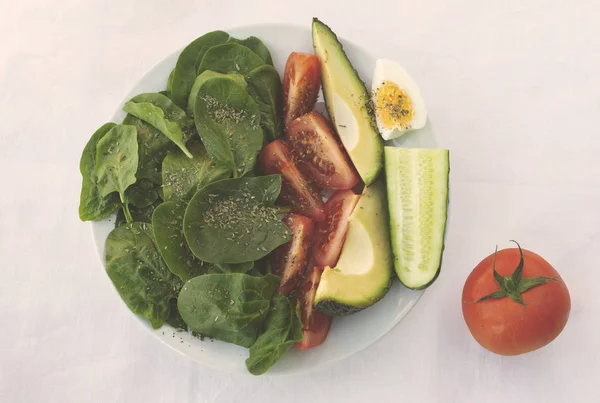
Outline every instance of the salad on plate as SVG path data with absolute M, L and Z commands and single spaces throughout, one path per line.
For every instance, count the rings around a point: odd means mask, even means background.
M 262 375 L 292 348 L 314 349 L 325 341 L 336 316 L 346 316 L 368 308 L 384 298 L 396 277 L 408 289 L 425 289 L 439 274 L 444 244 L 448 198 L 449 154 L 445 149 L 397 148 L 385 142 L 425 126 L 428 116 L 419 88 L 403 67 L 391 60 L 377 60 L 371 89 L 367 89 L 331 28 L 315 18 L 312 25 L 314 54 L 291 51 L 281 78 L 265 45 L 258 37 L 235 38 L 222 31 L 209 32 L 190 43 L 180 54 L 163 92 L 137 94 L 122 106 L 127 115 L 121 123 L 107 123 L 100 127 L 85 146 L 80 163 L 82 184 L 79 212 L 82 221 L 100 221 L 116 214 L 116 223 L 105 242 L 106 272 L 130 311 L 148 320 L 154 329 L 167 325 L 250 349 L 245 365 L 251 374 Z M 314 109 L 322 89 L 326 111 Z

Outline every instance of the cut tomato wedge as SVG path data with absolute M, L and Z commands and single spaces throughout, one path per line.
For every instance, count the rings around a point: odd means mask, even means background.
M 303 174 L 299 171 L 294 161 L 290 152 L 285 144 L 279 140 L 275 140 L 263 148 L 259 156 L 259 166 L 262 171 L 267 174 L 281 174 L 283 181 L 279 201 L 283 204 L 291 206 L 293 212 L 310 218 L 316 221 L 320 221 L 325 219 L 325 209 L 319 189 L 307 180 Z
M 360 178 L 356 170 L 347 155 L 345 149 L 325 118 L 316 111 L 312 111 L 291 121 L 286 131 L 286 135 L 291 151 L 300 170 L 312 181 L 323 188 L 336 189 L 349 189 L 353 187 L 359 182 Z
M 312 252 L 314 263 L 323 268 L 327 266 L 334 267 L 340 255 L 346 236 L 348 228 L 348 218 L 354 209 L 360 197 L 351 190 L 337 190 L 330 198 L 325 205 L 326 213 L 326 218 L 317 225 L 316 237 Z
M 300 304 L 301 314 L 301 320 L 304 325 L 303 332 L 303 340 L 295 345 L 300 349 L 304 350 L 318 346 L 324 342 L 330 329 L 332 321 L 332 317 L 323 314 L 313 310 L 313 303 L 322 272 L 319 268 L 315 266 L 310 269 L 305 277 L 304 282 L 298 286 L 298 300 Z
M 278 291 L 287 296 L 295 289 L 305 270 L 309 257 L 309 253 L 313 240 L 313 231 L 315 227 L 315 223 L 312 219 L 299 215 L 291 213 L 286 216 L 282 221 L 290 228 L 292 235 L 292 240 L 276 249 L 273 253 L 271 260 L 273 273 L 282 277 Z
M 306 53 L 292 52 L 288 58 L 285 68 L 283 80 L 284 108 L 284 121 L 286 126 L 294 119 L 311 111 L 316 103 L 320 87 L 320 77 L 321 73 L 319 60 L 316 55 Z

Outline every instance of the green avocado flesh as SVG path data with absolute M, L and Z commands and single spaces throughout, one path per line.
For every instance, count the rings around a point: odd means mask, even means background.
M 387 212 L 385 188 L 382 182 L 378 181 L 365 190 L 349 219 L 348 233 L 339 259 L 335 268 L 326 267 L 321 277 L 314 301 L 315 309 L 323 313 L 333 316 L 343 316 L 359 311 L 372 305 L 382 298 L 388 292 L 393 274 L 392 263 L 392 254 L 389 233 L 389 224 Z
M 336 36 L 329 27 L 317 19 L 313 19 L 312 31 L 314 51 L 320 60 L 323 92 L 328 113 L 349 156 L 366 186 L 374 182 L 382 168 L 383 160 L 383 143 L 375 124 L 373 109 L 370 104 L 370 97 L 365 86 L 350 62 Z

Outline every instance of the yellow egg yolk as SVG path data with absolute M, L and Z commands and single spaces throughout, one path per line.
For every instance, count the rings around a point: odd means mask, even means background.
M 414 114 L 413 108 L 411 100 L 405 92 L 394 83 L 389 81 L 384 81 L 376 92 L 376 112 L 381 124 L 386 128 L 397 128 L 404 129 L 409 128 Z

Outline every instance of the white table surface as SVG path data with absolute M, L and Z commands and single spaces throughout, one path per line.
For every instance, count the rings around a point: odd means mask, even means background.
M 332 1 L 304 0 L 296 5 L 275 1 L 162 1 L 0 0 L 0 323 L 0 402 L 16 402 L 391 402 L 571 402 L 600 402 L 600 270 L 596 253 L 600 245 L 600 23 L 600 3 L 593 0 L 566 1 L 520 0 L 497 1 L 445 0 Z M 89 224 L 80 222 L 77 215 L 80 181 L 78 165 L 81 150 L 94 130 L 108 119 L 133 84 L 160 59 L 206 31 L 253 23 L 277 22 L 309 25 L 314 14 L 333 26 L 340 35 L 369 49 L 374 55 L 402 61 L 420 85 L 442 146 L 452 150 L 451 196 L 452 213 L 442 274 L 404 321 L 376 344 L 328 369 L 299 377 L 234 376 L 210 370 L 164 347 L 139 325 L 111 290 L 96 255 Z M 472 268 L 498 244 L 505 248 L 512 237 L 549 260 L 563 276 L 573 296 L 571 318 L 562 335 L 548 347 L 521 357 L 502 358 L 484 350 L 473 341 L 462 319 L 460 296 L 464 280 Z

